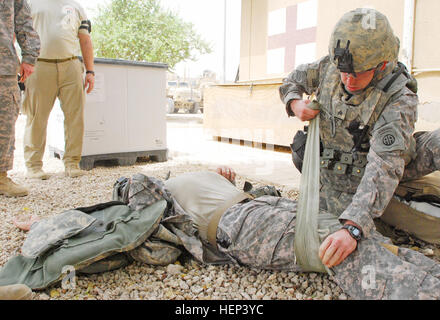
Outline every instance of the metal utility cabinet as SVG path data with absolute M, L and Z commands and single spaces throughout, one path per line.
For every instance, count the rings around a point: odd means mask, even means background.
M 133 165 L 139 157 L 149 156 L 158 161 L 167 161 L 166 130 L 166 72 L 168 68 L 166 64 L 107 59 L 95 59 L 95 88 L 91 94 L 86 94 L 86 101 L 84 113 L 85 125 L 84 141 L 80 165 L 81 169 L 88 170 L 93 169 L 97 160 L 117 160 L 119 165 Z M 48 129 L 48 144 L 50 153 L 54 156 L 61 158 L 64 153 L 64 117 L 58 99 L 50 117 Z

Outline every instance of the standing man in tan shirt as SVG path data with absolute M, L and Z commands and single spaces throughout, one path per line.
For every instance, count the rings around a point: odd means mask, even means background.
M 75 177 L 84 174 L 79 168 L 83 143 L 85 90 L 89 93 L 94 89 L 94 67 L 93 48 L 90 35 L 91 25 L 83 8 L 75 0 L 28 0 L 31 10 L 34 27 L 41 39 L 41 51 L 36 65 L 34 74 L 27 80 L 23 106 L 23 112 L 27 117 L 24 140 L 24 156 L 27 169 L 27 177 L 38 179 L 48 179 L 49 175 L 42 170 L 43 164 L 42 160 L 46 143 L 47 123 L 56 98 L 59 98 L 64 117 L 65 135 L 65 152 L 63 158 L 66 176 Z M 80 48 L 85 65 L 77 57 Z M 84 70 L 86 74 L 84 81 Z

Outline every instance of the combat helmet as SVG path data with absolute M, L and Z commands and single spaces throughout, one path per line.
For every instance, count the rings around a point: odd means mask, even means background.
M 331 61 L 336 64 L 340 72 L 355 73 L 366 71 L 374 68 L 384 61 L 395 62 L 397 61 L 400 45 L 400 41 L 395 35 L 385 15 L 373 9 L 359 8 L 345 14 L 338 22 L 333 30 L 329 46 L 329 52 Z

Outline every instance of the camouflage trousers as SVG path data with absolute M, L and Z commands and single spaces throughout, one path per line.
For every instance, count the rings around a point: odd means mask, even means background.
M 263 196 L 244 203 L 240 203 L 229 208 L 223 215 L 219 223 L 217 231 L 217 242 L 220 251 L 239 264 L 261 269 L 295 271 L 301 271 L 299 265 L 296 264 L 293 247 L 295 235 L 296 212 L 297 206 L 296 202 L 285 198 L 269 196 Z
M 17 78 L 14 76 L 0 76 L 0 172 L 5 172 L 13 168 L 13 161 L 15 146 L 15 124 L 19 113 L 20 97 L 20 93 L 17 82 Z
M 440 265 L 420 253 L 416 251 L 405 248 L 399 248 L 397 255 L 386 249 L 380 244 L 388 242 L 388 239 L 374 231 L 371 238 L 360 241 L 356 250 L 339 265 L 332 269 L 335 273 L 334 278 L 343 291 L 355 299 L 369 300 L 372 299 L 376 300 L 380 299 L 387 300 L 410 300 L 417 299 L 421 300 L 432 299 L 440 299 Z
M 357 249 L 340 265 L 332 269 L 334 273 L 333 280 L 350 296 L 355 299 L 440 299 L 440 265 L 418 252 L 404 248 L 400 248 L 397 256 L 382 246 L 383 243 L 391 243 L 389 239 L 373 231 L 373 236 L 360 242 Z M 301 271 L 295 260 L 294 246 L 296 213 L 297 203 L 291 199 L 265 196 L 254 200 L 236 205 L 227 210 L 220 220 L 217 235 L 219 250 L 230 257 L 233 261 L 249 267 L 273 270 Z M 334 233 L 333 226 L 329 226 L 329 232 Z
M 340 265 L 334 268 L 335 274 L 334 279 L 347 294 L 356 299 L 440 299 L 440 266 L 432 260 L 418 252 L 404 248 L 399 248 L 398 257 L 383 247 L 382 243 L 391 242 L 375 231 L 370 238 L 360 242 L 356 251 L 352 254 Z M 416 157 L 405 168 L 402 181 L 417 179 L 440 169 L 440 129 L 429 132 L 418 132 L 414 134 L 416 141 Z

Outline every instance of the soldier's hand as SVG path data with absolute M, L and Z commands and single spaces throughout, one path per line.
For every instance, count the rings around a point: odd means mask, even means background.
M 20 81 L 20 82 L 24 82 L 34 71 L 34 65 L 33 65 L 23 62 L 20 67 L 20 71 L 19 72 L 21 76 Z
M 221 175 L 227 179 L 231 182 L 234 183 L 236 175 L 236 174 L 233 169 L 232 169 L 228 167 L 221 167 L 217 168 L 216 172 Z
M 302 121 L 309 121 L 313 119 L 318 115 L 319 111 L 320 110 L 314 110 L 307 107 L 307 105 L 311 103 L 311 101 L 309 100 L 292 100 L 290 104 L 290 108 L 297 118 L 298 118 Z
M 342 229 L 327 237 L 321 245 L 319 249 L 319 256 L 324 265 L 331 268 L 340 264 L 355 250 L 357 246 L 357 242 L 349 233 L 346 229 Z
M 84 88 L 88 90 L 87 91 L 88 94 L 91 93 L 94 88 L 95 80 L 95 76 L 92 74 L 89 73 L 87 74 L 86 75 L 85 81 Z

